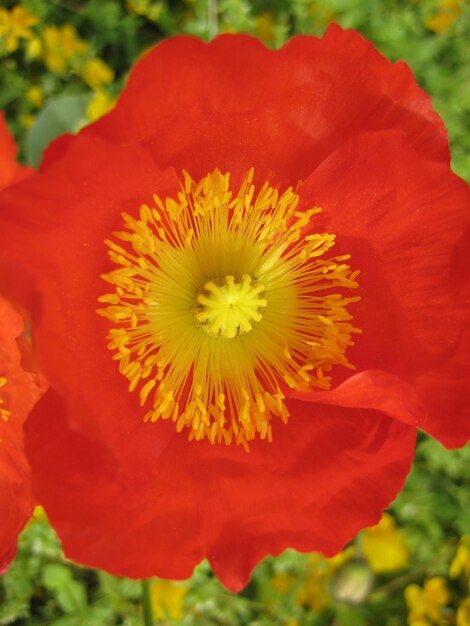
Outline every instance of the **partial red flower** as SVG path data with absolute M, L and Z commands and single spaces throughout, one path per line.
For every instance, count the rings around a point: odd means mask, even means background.
M 25 418 L 39 396 L 39 391 L 31 374 L 21 368 L 21 352 L 16 340 L 23 331 L 23 322 L 21 317 L 4 298 L 0 298 L 0 511 L 2 522 L 0 526 L 0 574 L 4 571 L 16 553 L 18 535 L 31 514 L 33 503 L 30 480 L 30 469 L 24 453 L 22 428 Z
M 39 396 L 38 389 L 31 375 L 22 369 L 21 362 L 26 356 L 27 348 L 25 342 L 22 349 L 17 342 L 25 329 L 22 318 L 4 298 L 0 296 L 0 520 L 0 574 L 4 571 L 16 553 L 18 535 L 31 513 L 33 504 L 30 479 L 30 470 L 24 453 L 22 425 L 28 413 Z M 0 188 L 26 177 L 29 170 L 16 164 L 16 148 L 0 112 Z
M 0 110 L 0 190 L 21 180 L 29 176 L 32 172 L 31 168 L 18 164 L 16 158 L 18 149 L 6 125 L 3 113 Z
M 451 171 L 445 128 L 404 63 L 390 63 L 359 35 L 331 25 L 323 39 L 300 36 L 275 53 L 246 36 L 223 36 L 208 45 L 184 36 L 161 43 L 137 64 L 115 110 L 74 137 L 64 136 L 51 146 L 38 176 L 1 194 L 0 266 L 7 268 L 10 295 L 31 312 L 38 359 L 52 385 L 28 418 L 26 443 L 37 498 L 43 503 L 69 558 L 125 576 L 183 578 L 206 556 L 222 582 L 235 591 L 247 583 L 252 567 L 264 556 L 290 547 L 333 555 L 361 528 L 374 524 L 402 486 L 413 458 L 416 425 L 451 447 L 465 444 L 469 437 L 468 296 L 469 190 Z

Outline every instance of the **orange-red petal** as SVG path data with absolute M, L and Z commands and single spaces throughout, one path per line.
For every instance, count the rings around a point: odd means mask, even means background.
M 4 298 L 0 295 L 0 378 L 6 379 L 6 383 L 0 387 L 1 408 L 5 410 L 4 417 L 0 417 L 0 574 L 4 571 L 16 553 L 18 535 L 30 514 L 32 507 L 32 501 L 30 481 L 30 470 L 24 454 L 22 426 L 28 412 L 40 394 L 32 376 L 21 368 L 22 352 L 16 340 L 24 330 L 23 322 L 20 316 Z M 17 149 L 5 123 L 3 113 L 0 111 L 0 190 L 30 175 L 30 169 L 17 164 L 16 159 Z M 0 275 L 0 284 L 4 281 Z
M 268 177 L 272 182 L 288 183 L 306 178 L 317 165 L 350 138 L 366 132 L 399 128 L 413 146 L 427 157 L 449 163 L 447 136 L 442 121 L 433 110 L 430 97 L 420 89 L 407 65 L 402 62 L 392 64 L 359 34 L 331 24 L 321 40 L 314 37 L 295 37 L 279 51 L 268 50 L 256 39 L 243 35 L 222 35 L 208 45 L 192 37 L 176 37 L 161 42 L 138 62 L 132 71 L 128 83 L 115 108 L 105 116 L 81 132 L 96 135 L 116 144 L 138 142 L 148 144 L 159 167 L 186 168 L 196 180 L 216 168 L 244 172 L 252 165 L 263 181 Z M 63 154 L 72 138 L 67 136 L 52 144 L 43 167 Z
M 346 381 L 340 388 L 324 395 L 326 401 L 379 409 L 404 421 L 413 421 L 450 447 L 464 445 L 470 437 L 470 369 L 464 342 L 470 331 L 470 276 L 468 260 L 470 245 L 470 190 L 446 165 L 420 157 L 409 145 L 402 133 L 388 132 L 364 135 L 347 143 L 314 171 L 301 190 L 304 206 L 309 206 L 314 199 L 323 209 L 318 221 L 320 230 L 335 231 L 339 250 L 351 253 L 353 266 L 360 268 L 361 301 L 353 310 L 355 324 L 363 331 L 347 354 L 360 373 Z M 318 401 L 318 396 L 310 393 L 309 401 Z M 367 370 L 386 370 L 381 373 Z
M 31 168 L 19 165 L 16 160 L 18 149 L 9 131 L 5 121 L 3 112 L 0 111 L 0 190 L 26 177 L 32 173 Z
M 74 560 L 118 574 L 136 577 L 158 576 L 179 579 L 188 577 L 199 560 L 208 557 L 217 575 L 233 592 L 244 586 L 254 565 L 267 554 L 277 554 L 288 547 L 334 554 L 362 527 L 374 524 L 402 486 L 413 455 L 415 435 L 414 428 L 389 419 L 374 411 L 341 409 L 292 401 L 290 407 L 296 416 L 288 425 L 277 430 L 274 443 L 256 441 L 248 455 L 239 447 L 213 447 L 207 442 L 192 444 L 174 433 L 160 446 L 158 436 L 173 428 L 171 424 L 157 425 L 153 434 L 145 424 L 129 432 L 127 438 L 127 454 L 119 453 L 103 440 L 98 441 L 71 428 L 70 409 L 57 395 L 49 391 L 36 406 L 26 426 L 26 447 L 33 469 L 34 489 L 62 540 L 66 554 Z
M 29 411 L 39 397 L 39 391 L 31 374 L 24 371 L 21 366 L 21 354 L 15 339 L 23 332 L 23 323 L 21 317 L 15 312 L 10 304 L 0 296 L 0 377 L 6 378 L 6 384 L 0 388 L 0 397 L 3 402 L 1 408 L 10 412 L 3 420 L 0 415 L 0 519 L 0 573 L 5 569 L 15 554 L 18 535 L 30 515 L 33 505 L 30 482 L 30 469 L 23 450 L 23 435 L 22 426 Z

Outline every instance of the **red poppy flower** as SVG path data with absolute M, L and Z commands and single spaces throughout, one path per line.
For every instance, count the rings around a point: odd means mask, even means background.
M 15 554 L 17 537 L 32 510 L 32 500 L 29 467 L 24 453 L 22 425 L 28 413 L 38 397 L 39 393 L 32 376 L 21 368 L 22 353 L 16 339 L 23 333 L 23 322 L 21 317 L 4 298 L 0 297 L 0 517 L 2 521 L 0 525 L 0 574 L 4 571 Z M 16 147 L 8 131 L 2 115 L 0 112 L 0 188 L 4 187 L 15 180 L 23 179 L 29 170 L 16 164 Z
M 416 425 L 450 446 L 463 445 L 469 437 L 468 307 L 469 190 L 451 173 L 445 128 L 404 63 L 391 64 L 360 36 L 332 25 L 323 39 L 299 36 L 274 53 L 246 36 L 223 36 L 208 45 L 184 36 L 161 43 L 137 64 L 114 111 L 76 136 L 60 138 L 48 151 L 39 176 L 2 194 L 1 254 L 16 298 L 31 310 L 37 351 L 52 388 L 38 403 L 27 423 L 27 452 L 33 467 L 34 488 L 72 559 L 122 575 L 185 578 L 204 556 L 227 587 L 240 589 L 258 559 L 288 547 L 334 554 L 362 527 L 373 524 L 403 485 L 413 456 Z

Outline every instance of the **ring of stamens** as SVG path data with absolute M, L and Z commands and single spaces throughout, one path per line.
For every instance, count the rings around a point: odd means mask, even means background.
M 272 439 L 272 417 L 287 421 L 289 415 L 283 390 L 287 387 L 300 391 L 329 388 L 331 379 L 329 373 L 335 364 L 352 368 L 345 354 L 359 330 L 353 327 L 348 306 L 360 298 L 344 294 L 357 288 L 356 273 L 347 266 L 348 255 L 324 258 L 334 244 L 334 235 L 314 232 L 310 223 L 320 208 L 297 211 L 299 196 L 290 188 L 281 194 L 267 183 L 256 192 L 251 169 L 236 194 L 231 191 L 229 175 L 216 170 L 197 183 L 185 171 L 183 184 L 176 199 L 153 196 L 153 205 L 142 204 L 137 218 L 123 213 L 124 229 L 113 234 L 113 240 L 106 240 L 110 260 L 118 267 L 101 277 L 115 289 L 99 298 L 104 307 L 97 312 L 113 322 L 108 334 L 108 345 L 131 392 L 138 388 L 145 421 L 172 420 L 178 431 L 188 428 L 190 439 L 242 444 L 246 449 L 253 438 Z

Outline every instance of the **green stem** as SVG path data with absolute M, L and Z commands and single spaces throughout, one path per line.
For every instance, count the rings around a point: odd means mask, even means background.
M 150 586 L 150 580 L 146 579 L 147 580 L 142 580 L 142 592 L 143 610 L 144 626 L 154 626 L 154 618 L 153 613 Z

